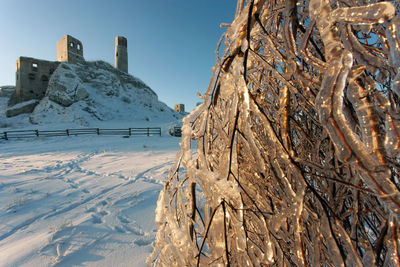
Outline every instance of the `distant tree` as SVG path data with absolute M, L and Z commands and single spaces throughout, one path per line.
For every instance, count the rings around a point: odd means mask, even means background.
M 239 0 L 234 21 L 229 25 L 217 49 L 217 59 L 212 80 L 200 106 L 184 119 L 181 153 L 159 198 L 156 212 L 157 236 L 155 248 L 147 263 L 165 266 L 354 266 L 369 265 L 398 266 L 400 249 L 399 231 L 400 209 L 400 28 L 399 1 L 383 2 L 372 0 L 257 0 L 247 1 Z

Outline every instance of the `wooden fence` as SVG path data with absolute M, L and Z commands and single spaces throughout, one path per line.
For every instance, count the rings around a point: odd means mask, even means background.
M 161 127 L 148 127 L 146 128 L 138 128 L 116 129 L 111 129 L 89 128 L 76 129 L 56 130 L 23 130 L 5 131 L 0 137 L 0 139 L 4 139 L 7 140 L 15 138 L 24 138 L 43 137 L 66 136 L 91 135 L 111 135 L 134 136 L 152 136 L 156 135 L 161 136 Z

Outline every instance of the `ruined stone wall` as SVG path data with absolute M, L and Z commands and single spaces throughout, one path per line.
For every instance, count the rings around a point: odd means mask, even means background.
M 115 68 L 125 72 L 128 72 L 128 61 L 127 44 L 127 40 L 125 37 L 117 36 L 115 40 Z
M 84 61 L 83 54 L 83 45 L 79 40 L 69 35 L 66 35 L 57 42 L 57 62 L 43 60 L 27 57 L 18 57 L 16 64 L 16 88 L 14 93 L 11 97 L 8 104 L 11 106 L 26 101 L 35 99 L 39 100 L 44 97 L 47 89 L 48 82 L 52 74 L 60 62 L 76 63 Z
M 10 99 L 9 106 L 22 102 L 34 99 L 42 99 L 45 95 L 50 77 L 59 64 L 59 62 L 46 61 L 28 57 L 19 57 L 16 62 L 16 88 L 14 93 Z
M 81 42 L 77 39 L 69 35 L 65 35 L 64 37 L 57 42 L 57 61 L 62 62 L 66 62 L 75 64 L 76 63 L 84 61 L 83 52 L 83 46 Z

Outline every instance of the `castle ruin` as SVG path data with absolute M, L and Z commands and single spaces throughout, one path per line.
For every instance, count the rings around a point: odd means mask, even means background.
M 127 44 L 127 40 L 125 37 L 117 36 L 115 39 L 115 68 L 125 72 L 128 72 L 128 61 Z
M 27 57 L 19 57 L 16 62 L 16 86 L 14 94 L 10 97 L 9 106 L 12 106 L 18 103 L 34 99 L 41 100 L 45 95 L 45 94 L 49 80 L 52 74 L 57 67 L 60 62 L 54 62 Z
M 180 113 L 185 113 L 185 109 L 184 104 L 175 104 L 174 107 L 175 112 Z
M 75 64 L 76 63 L 85 61 L 83 57 L 83 46 L 81 42 L 77 39 L 69 35 L 67 35 L 60 39 L 57 43 L 57 61 L 62 62 L 66 62 Z
M 83 45 L 79 40 L 69 35 L 66 35 L 57 42 L 57 61 L 49 61 L 28 57 L 19 57 L 16 62 L 16 86 L 14 94 L 10 98 L 8 105 L 13 106 L 16 104 L 31 100 L 40 100 L 45 96 L 49 81 L 53 73 L 60 63 L 61 62 L 65 62 L 74 64 L 86 61 L 83 56 Z M 121 71 L 128 72 L 127 44 L 127 40 L 125 37 L 117 36 L 115 40 L 115 67 Z M 32 112 L 34 107 L 30 110 L 26 110 L 22 113 Z

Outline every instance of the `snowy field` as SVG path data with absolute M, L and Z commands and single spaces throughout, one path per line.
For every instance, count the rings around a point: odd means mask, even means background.
M 165 135 L 161 137 L 139 137 L 123 138 L 119 136 L 84 136 L 37 138 L 22 140 L 0 141 L 0 266 L 145 266 L 145 260 L 151 251 L 155 236 L 154 213 L 158 195 L 178 150 L 180 139 Z

